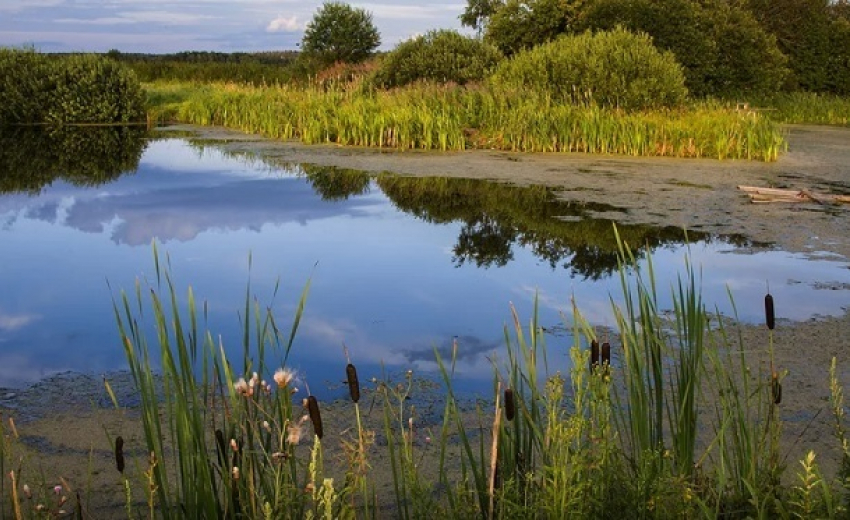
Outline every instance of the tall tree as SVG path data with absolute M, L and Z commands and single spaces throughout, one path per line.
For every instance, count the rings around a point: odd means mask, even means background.
M 366 60 L 381 43 L 380 35 L 372 20 L 372 14 L 360 8 L 354 8 L 345 3 L 333 1 L 324 3 L 318 10 L 311 21 L 307 25 L 302 41 L 302 50 L 307 57 L 315 59 L 323 65 L 329 65 L 335 62 L 357 63 Z

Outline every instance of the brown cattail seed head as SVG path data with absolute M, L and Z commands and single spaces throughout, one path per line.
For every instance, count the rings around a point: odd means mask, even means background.
M 765 314 L 766 322 L 768 329 L 773 330 L 775 326 L 775 322 L 774 303 L 772 295 L 768 293 L 765 297 Z
M 504 392 L 504 402 L 506 418 L 508 421 L 512 421 L 514 419 L 516 412 L 516 407 L 513 390 L 511 388 L 507 388 Z
M 114 452 L 116 467 L 119 472 L 123 473 L 125 466 L 125 461 L 123 451 L 123 446 L 124 442 L 122 437 L 120 436 L 116 437 Z
M 782 387 L 778 377 L 776 373 L 773 373 L 771 380 L 771 386 L 772 396 L 774 404 L 779 405 L 782 399 Z
M 315 435 L 321 440 L 323 436 L 323 426 L 317 399 L 312 395 L 308 397 L 308 411 L 310 419 L 313 425 Z
M 349 363 L 346 368 L 347 380 L 349 388 L 350 397 L 354 403 L 358 402 L 360 397 L 360 393 L 359 382 L 356 369 L 353 364 Z
M 599 344 L 597 340 L 591 340 L 591 358 L 590 362 L 591 366 L 591 370 L 593 370 L 593 367 L 598 366 L 599 362 L 600 355 Z
M 604 342 L 601 346 L 601 351 L 600 356 L 602 365 L 610 365 L 611 359 L 611 347 L 609 342 Z

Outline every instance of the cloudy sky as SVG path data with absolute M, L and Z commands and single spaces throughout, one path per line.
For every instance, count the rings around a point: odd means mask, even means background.
M 45 52 L 82 51 L 104 52 L 111 49 L 130 52 L 166 53 L 187 50 L 223 51 L 293 50 L 302 37 L 304 27 L 322 3 L 318 0 L 0 0 L 0 46 L 32 45 Z M 463 0 L 447 0 L 443 3 L 423 3 L 412 0 L 387 0 L 383 3 L 376 1 L 351 4 L 370 11 L 382 37 L 382 48 L 389 49 L 400 41 L 435 28 L 460 28 L 458 17 L 467 3 Z

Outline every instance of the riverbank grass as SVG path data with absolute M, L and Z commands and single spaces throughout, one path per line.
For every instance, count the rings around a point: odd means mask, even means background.
M 830 379 L 837 440 L 845 453 L 837 475 L 823 476 L 814 451 L 789 465 L 780 452 L 783 369 L 772 360 L 773 297 L 765 299 L 767 329 L 764 344 L 742 344 L 735 332 L 735 321 L 709 312 L 701 297 L 699 269 L 687 260 L 679 280 L 670 288 L 657 287 L 652 260 L 638 260 L 620 239 L 621 298 L 611 301 L 617 330 L 600 334 L 582 315 L 577 301 L 566 319 L 573 332 L 569 366 L 552 354 L 565 347 L 547 345 L 535 312 L 527 325 L 514 311 L 512 323 L 505 327 L 505 355 L 494 359 L 492 400 L 467 403 L 455 391 L 457 359 L 463 346 L 456 343 L 448 359 L 435 352 L 443 385 L 442 417 L 430 421 L 417 408 L 415 379 L 409 370 L 400 380 L 385 376 L 362 382 L 352 361 L 341 355 L 340 374 L 349 389 L 349 403 L 322 403 L 287 365 L 310 287 L 306 285 L 288 326 L 281 326 L 272 309 L 258 304 L 248 287 L 243 311 L 242 359 L 229 359 L 221 342 L 200 326 L 206 314 L 190 290 L 182 296 L 155 247 L 155 280 L 115 300 L 116 318 L 140 401 L 146 456 L 135 469 L 125 463 L 121 435 L 108 439 L 125 486 L 116 500 L 126 501 L 127 518 L 382 518 L 609 518 L 839 518 L 847 514 L 849 451 L 845 430 L 843 393 L 833 363 Z M 15 460 L 14 435 L 5 422 L 0 457 L 4 470 L 2 517 L 37 518 L 36 502 L 24 498 L 31 485 L 18 479 L 21 462 Z M 668 289 L 673 301 L 670 313 L 659 307 L 659 296 Z M 348 419 L 329 423 L 327 409 Z M 67 511 L 86 501 L 71 495 Z M 369 396 L 369 414 L 361 409 L 361 396 Z M 161 373 L 154 373 L 154 356 L 161 359 Z M 156 338 L 149 344 L 144 330 L 153 330 Z M 78 506 L 78 517 L 87 517 L 84 507 Z

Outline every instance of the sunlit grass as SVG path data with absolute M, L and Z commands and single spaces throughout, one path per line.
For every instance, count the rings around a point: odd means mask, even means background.
M 558 103 L 545 96 L 472 87 L 418 85 L 389 91 L 366 92 L 360 89 L 326 89 L 291 86 L 256 87 L 232 84 L 191 85 L 154 83 L 148 85 L 151 119 L 171 118 L 177 121 L 201 125 L 219 125 L 276 139 L 297 139 L 307 144 L 327 143 L 397 149 L 458 150 L 479 148 L 531 152 L 567 152 L 728 159 L 775 160 L 786 144 L 777 123 L 756 113 L 703 105 L 674 110 L 632 112 Z

